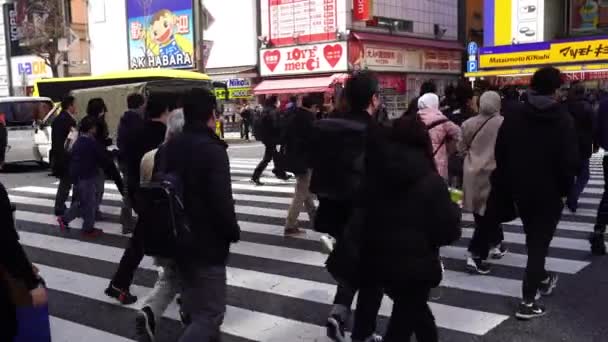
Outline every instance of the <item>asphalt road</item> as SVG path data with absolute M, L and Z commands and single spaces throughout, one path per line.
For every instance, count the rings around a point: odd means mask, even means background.
M 522 322 L 511 317 L 518 304 L 518 286 L 523 272 L 521 260 L 514 257 L 526 253 L 521 238 L 521 228 L 516 224 L 505 226 L 513 258 L 496 267 L 491 277 L 473 277 L 463 273 L 459 254 L 444 250 L 447 270 L 441 298 L 433 303 L 442 341 L 540 341 L 577 341 L 608 342 L 608 257 L 590 258 L 584 239 L 591 227 L 603 185 L 597 161 L 593 167 L 592 181 L 584 195 L 582 208 L 577 216 L 565 215 L 549 255 L 557 260 L 550 266 L 563 271 L 555 294 L 543 301 L 549 310 L 547 316 L 530 322 Z M 291 185 L 279 182 L 260 188 L 251 188 L 247 180 L 257 160 L 263 153 L 263 145 L 254 143 L 230 144 L 229 151 L 233 166 L 233 185 L 239 218 L 245 232 L 244 239 L 238 246 L 230 266 L 239 271 L 232 276 L 229 293 L 229 304 L 237 308 L 229 312 L 225 329 L 227 341 L 326 341 L 301 336 L 320 336 L 328 304 L 319 293 L 332 282 L 322 270 L 322 257 L 316 252 L 317 246 L 313 232 L 303 239 L 283 239 L 280 235 L 283 216 L 289 202 Z M 100 286 L 95 280 L 107 278 L 115 267 L 116 256 L 102 251 L 126 244 L 126 237 L 110 235 L 80 253 L 90 253 L 91 257 L 75 256 L 84 246 L 78 241 L 59 236 L 48 222 L 36 222 L 41 214 L 49 215 L 53 211 L 45 205 L 52 197 L 54 179 L 37 165 L 8 165 L 0 175 L 0 181 L 8 188 L 23 214 L 18 222 L 27 251 L 36 263 L 41 264 L 53 284 L 72 277 L 80 282 L 91 282 L 84 290 L 70 283 L 51 291 L 53 325 L 62 330 L 58 341 L 81 341 L 85 335 L 88 341 L 127 341 L 131 338 L 133 311 L 104 300 L 100 287 L 87 292 L 91 287 Z M 146 287 L 152 286 L 155 274 L 148 269 L 139 270 L 134 284 Z M 168 318 L 159 341 L 172 341 L 180 326 Z M 111 198 L 103 201 L 110 212 L 116 212 L 120 203 Z M 258 274 L 268 278 L 239 278 L 235 274 Z M 466 228 L 465 238 L 454 246 L 460 251 L 467 246 Z M 116 226 L 116 220 L 112 218 L 105 226 Z M 572 262 L 581 267 L 568 272 Z M 265 281 L 270 283 L 269 288 L 259 288 Z M 387 321 L 383 317 L 379 327 L 384 327 Z M 107 196 L 117 196 L 111 190 L 107 190 Z M 317 287 L 303 292 L 311 284 Z

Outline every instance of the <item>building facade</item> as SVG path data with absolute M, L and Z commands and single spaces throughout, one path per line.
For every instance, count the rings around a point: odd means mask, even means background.
M 569 81 L 583 81 L 590 87 L 605 87 L 608 80 L 608 40 L 606 36 L 608 29 L 608 1 L 580 0 L 484 0 L 484 32 L 483 47 L 472 57 L 472 68 L 468 68 L 467 76 L 474 80 L 483 78 L 498 85 L 523 85 L 528 83 L 531 76 L 538 67 L 550 65 L 560 68 Z
M 380 81 L 383 98 L 391 117 L 399 116 L 406 108 L 408 101 L 417 95 L 421 84 L 427 80 L 434 80 L 442 91 L 444 87 L 457 81 L 461 73 L 463 45 L 458 41 L 458 0 L 425 1 L 421 0 L 402 1 L 398 0 L 261 0 L 260 73 L 264 81 L 255 89 L 255 94 L 288 94 L 323 91 L 330 97 L 340 91 L 340 84 L 345 78 L 345 73 L 356 70 L 371 70 L 377 73 Z

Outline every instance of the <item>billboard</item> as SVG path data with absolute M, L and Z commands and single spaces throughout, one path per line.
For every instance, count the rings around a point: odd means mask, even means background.
M 269 40 L 274 45 L 284 45 L 301 44 L 319 41 L 326 41 L 336 39 L 338 12 L 336 0 L 261 0 L 268 2 L 269 20 Z
M 573 34 L 591 34 L 604 33 L 608 32 L 608 0 L 570 0 L 570 12 L 570 32 Z
M 346 42 L 333 42 L 331 43 L 326 43 L 296 46 L 281 48 L 264 49 L 260 50 L 260 76 L 296 75 L 317 73 L 344 72 L 348 70 L 347 50 L 347 46 Z
M 127 0 L 126 12 L 127 20 L 129 63 L 130 69 L 154 68 L 194 68 L 194 27 L 193 0 L 150 0 L 146 1 L 136 0 Z
M 365 21 L 373 19 L 373 0 L 353 0 L 353 19 L 356 21 Z
M 544 40 L 545 15 L 545 0 L 484 0 L 484 11 L 483 15 L 484 29 L 484 46 L 493 46 L 540 42 Z

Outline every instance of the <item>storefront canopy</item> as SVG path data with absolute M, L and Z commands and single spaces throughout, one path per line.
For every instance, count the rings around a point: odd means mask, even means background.
M 454 50 L 464 50 L 464 47 L 461 42 L 455 41 L 424 39 L 393 35 L 379 34 L 363 32 L 353 32 L 353 36 L 357 39 L 363 42 L 378 43 L 382 43 L 392 45 L 413 46 L 439 49 Z
M 255 87 L 254 92 L 255 95 L 282 94 L 296 94 L 322 92 L 327 92 L 333 84 L 342 82 L 349 76 L 346 74 L 334 74 L 330 76 L 319 77 L 297 78 L 270 80 L 265 80 Z

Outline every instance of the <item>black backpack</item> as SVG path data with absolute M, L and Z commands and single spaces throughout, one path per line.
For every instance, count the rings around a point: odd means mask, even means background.
M 183 184 L 180 176 L 175 173 L 165 173 L 156 169 L 160 161 L 155 160 L 155 172 L 152 181 L 141 184 L 138 190 L 136 203 L 139 216 L 136 229 L 142 234 L 144 254 L 149 256 L 176 259 L 189 256 L 194 250 L 192 233 L 184 206 Z M 159 154 L 157 151 L 157 160 Z
M 366 125 L 360 122 L 344 119 L 323 119 L 315 123 L 311 159 L 311 164 L 313 171 L 310 188 L 311 192 L 320 197 L 335 200 L 351 200 L 360 189 L 364 176 L 364 169 L 366 134 Z

